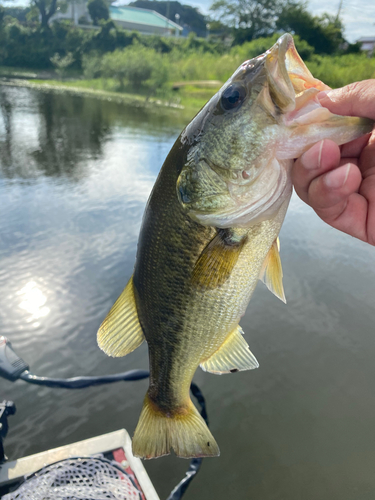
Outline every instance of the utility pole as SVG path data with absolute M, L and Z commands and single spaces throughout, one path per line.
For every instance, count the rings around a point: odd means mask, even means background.
M 169 0 L 167 2 L 166 17 L 167 19 L 166 24 L 167 32 L 167 36 L 169 36 L 169 23 L 168 23 L 170 11 L 170 4 Z
M 343 0 L 340 0 L 337 14 L 335 21 L 338 22 L 339 20 L 340 15 L 343 3 Z

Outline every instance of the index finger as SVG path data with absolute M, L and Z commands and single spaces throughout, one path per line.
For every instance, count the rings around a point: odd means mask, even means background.
M 348 116 L 355 116 L 369 118 L 375 120 L 375 79 L 371 79 L 353 83 L 341 88 L 319 93 L 317 97 L 319 98 L 321 105 L 333 113 Z

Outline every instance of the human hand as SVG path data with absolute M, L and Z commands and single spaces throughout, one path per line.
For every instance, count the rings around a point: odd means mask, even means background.
M 296 191 L 300 198 L 313 208 L 321 219 L 333 227 L 370 244 L 375 245 L 375 127 L 370 135 L 368 134 L 340 147 L 330 140 L 325 140 L 316 144 L 295 161 L 292 171 L 292 180 Z M 335 114 L 370 118 L 375 120 L 375 79 L 351 84 L 342 88 L 319 94 L 321 104 Z

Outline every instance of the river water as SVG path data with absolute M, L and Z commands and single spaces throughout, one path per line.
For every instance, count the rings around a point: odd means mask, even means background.
M 0 87 L 1 114 L 0 123 L 0 335 L 6 335 L 34 374 L 55 377 L 108 374 L 148 366 L 146 344 L 124 359 L 111 359 L 101 352 L 96 343 L 96 330 L 132 273 L 141 218 L 151 187 L 168 152 L 187 120 L 179 113 L 153 112 L 108 101 L 42 92 L 22 88 Z M 201 471 L 186 494 L 185 499 L 332 500 L 374 499 L 375 483 L 375 308 L 375 249 L 325 225 L 294 195 L 280 238 L 287 306 L 277 299 L 260 283 L 241 322 L 249 345 L 260 363 L 259 370 L 215 377 L 198 370 L 195 379 L 207 399 L 211 430 L 221 449 L 221 458 L 205 459 Z M 9 419 L 10 429 L 5 445 L 10 460 L 125 427 L 132 434 L 137 422 L 148 381 L 122 383 L 76 391 L 51 389 L 0 380 L 0 399 L 14 400 L 18 412 Z M 171 456 L 144 463 L 161 499 L 165 498 L 187 469 L 187 461 Z

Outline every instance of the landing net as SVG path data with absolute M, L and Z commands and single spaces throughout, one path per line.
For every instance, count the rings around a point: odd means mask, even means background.
M 132 481 L 127 473 L 118 466 L 105 459 L 97 458 L 77 458 L 64 460 L 43 468 L 25 480 L 17 490 L 2 497 L 3 500 L 141 500 L 143 496 Z

